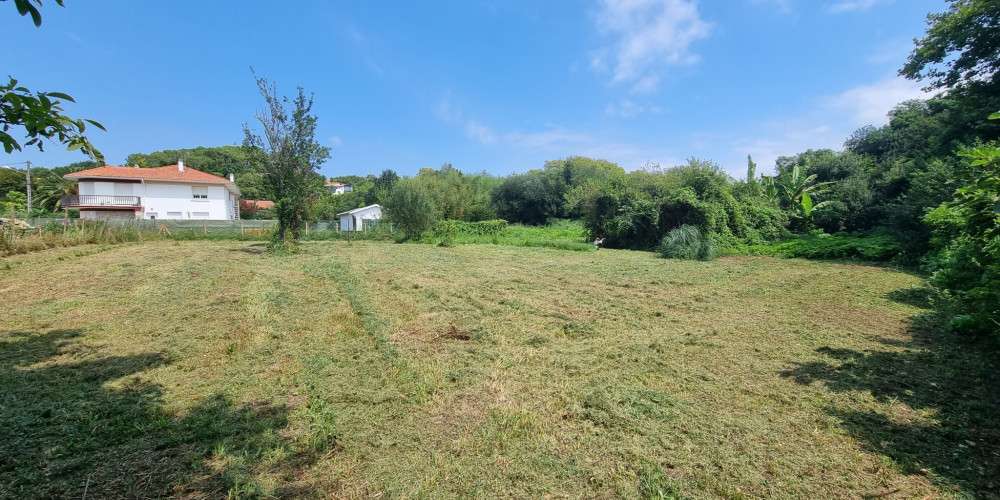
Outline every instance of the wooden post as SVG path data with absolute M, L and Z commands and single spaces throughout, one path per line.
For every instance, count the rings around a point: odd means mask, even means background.
M 65 240 L 68 228 L 68 209 L 64 209 L 64 225 L 63 223 L 64 229 L 63 234 L 64 240 Z
M 16 231 L 16 214 L 12 203 L 10 209 L 11 214 L 10 221 L 11 240 L 15 239 Z
M 308 235 L 309 233 L 309 223 L 307 220 L 305 223 L 305 234 Z
M 203 230 L 204 234 L 207 234 L 207 220 L 203 220 Z
M 241 236 L 245 235 L 244 222 L 241 218 Z

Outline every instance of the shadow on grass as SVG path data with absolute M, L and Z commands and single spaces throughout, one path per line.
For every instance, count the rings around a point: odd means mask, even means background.
M 886 340 L 883 344 L 896 349 L 863 352 L 824 346 L 816 351 L 833 360 L 802 363 L 780 374 L 806 386 L 817 381 L 837 393 L 869 393 L 880 403 L 892 405 L 892 412 L 885 406 L 875 407 L 844 398 L 826 408 L 827 412 L 841 421 L 842 427 L 870 451 L 889 458 L 906 474 L 925 474 L 942 483 L 959 488 L 978 497 L 1000 498 L 1000 377 L 998 373 L 1000 357 L 995 343 L 958 338 L 946 333 L 925 317 L 917 317 L 911 327 L 912 340 L 904 343 Z
M 920 287 L 908 288 L 899 289 L 889 293 L 886 297 L 890 300 L 922 309 L 932 309 L 934 306 L 934 300 L 937 296 L 935 290 L 928 285 Z
M 43 332 L 0 331 L 0 498 L 82 498 L 85 491 L 90 498 L 208 497 L 282 495 L 280 491 L 265 491 L 253 480 L 259 474 L 303 465 L 312 458 L 294 452 L 291 440 L 280 433 L 287 427 L 287 408 L 266 403 L 239 405 L 221 395 L 206 399 L 180 415 L 167 415 L 162 406 L 162 386 L 144 381 L 145 372 L 170 362 L 163 352 L 127 356 L 101 356 L 98 350 L 79 343 L 84 331 L 75 329 Z

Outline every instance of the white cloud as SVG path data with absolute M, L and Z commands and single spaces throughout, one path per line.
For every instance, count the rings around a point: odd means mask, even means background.
M 532 133 L 512 132 L 504 135 L 504 140 L 509 144 L 516 147 L 527 148 L 544 148 L 563 149 L 575 145 L 592 142 L 591 136 L 583 133 L 569 131 L 563 128 L 559 127 L 545 131 Z
M 602 32 L 617 37 L 613 45 L 591 53 L 591 66 L 597 71 L 608 71 L 608 66 L 612 65 L 612 83 L 633 83 L 636 92 L 649 92 L 655 90 L 664 66 L 696 63 L 698 57 L 690 52 L 690 45 L 697 40 L 709 36 L 711 25 L 701 19 L 694 0 L 602 0 L 600 11 L 594 15 L 598 29 Z
M 485 144 L 491 144 L 496 141 L 496 137 L 490 128 L 483 125 L 475 121 L 471 120 L 466 123 L 465 131 L 467 136 L 477 140 Z
M 625 117 L 626 118 L 639 115 L 645 113 L 657 114 L 662 111 L 660 107 L 650 104 L 638 104 L 628 99 L 622 99 L 617 102 L 609 104 L 605 109 L 605 114 L 609 115 Z
M 897 104 L 910 99 L 925 99 L 931 95 L 923 91 L 918 83 L 899 77 L 890 77 L 871 84 L 860 85 L 845 91 L 838 95 L 830 97 L 824 99 L 828 107 L 836 111 L 848 112 L 850 119 L 850 124 L 857 126 L 861 126 L 870 124 L 878 126 L 888 123 L 887 113 Z
M 852 132 L 865 125 L 881 126 L 888 123 L 887 113 L 897 104 L 910 99 L 929 98 L 929 94 L 923 92 L 917 83 L 893 76 L 872 83 L 855 86 L 838 94 L 817 98 L 811 112 L 806 112 L 794 119 L 778 120 L 752 125 L 755 130 L 743 138 L 731 142 L 730 156 L 723 159 L 730 174 L 739 177 L 745 176 L 745 155 L 750 153 L 759 166 L 758 173 L 769 174 L 777 157 L 793 155 L 811 149 L 842 149 L 844 141 Z
M 461 112 L 451 103 L 451 92 L 449 89 L 435 107 L 434 112 L 438 117 L 447 122 L 452 123 L 461 120 Z
M 328 139 L 330 143 L 333 147 L 337 147 L 341 146 L 342 142 L 342 141 L 341 137 L 337 136 L 333 136 Z
M 842 1 L 834 4 L 829 7 L 830 12 L 866 11 L 876 4 L 880 2 L 880 0 L 848 0 L 846 1 Z

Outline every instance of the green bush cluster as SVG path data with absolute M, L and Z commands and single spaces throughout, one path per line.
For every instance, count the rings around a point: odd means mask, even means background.
M 828 259 L 833 260 L 859 260 L 871 262 L 888 262 L 897 259 L 901 254 L 904 246 L 892 235 L 884 232 L 868 233 L 846 233 L 826 234 L 819 231 L 806 235 L 790 235 L 784 239 L 770 243 L 732 247 L 726 254 L 745 254 L 768 255 L 786 258 Z

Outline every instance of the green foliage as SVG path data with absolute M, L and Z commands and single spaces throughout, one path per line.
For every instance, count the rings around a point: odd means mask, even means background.
M 496 215 L 490 199 L 490 191 L 502 181 L 484 172 L 476 175 L 467 175 L 449 165 L 445 164 L 438 170 L 423 167 L 413 180 L 421 186 L 431 199 L 441 217 L 448 220 L 477 221 L 495 219 Z
M 4 218 L 8 217 L 11 211 L 20 212 L 24 211 L 26 209 L 27 197 L 25 192 L 13 191 L 9 191 L 6 195 L 0 202 L 0 206 L 2 206 L 2 212 L 0 212 L 0 217 Z
M 565 177 L 558 168 L 541 170 L 533 170 L 523 174 L 509 176 L 493 189 L 492 197 L 498 216 L 506 220 L 528 224 L 540 225 L 553 218 L 563 218 L 565 213 L 565 196 L 567 192 Z
M 948 10 L 942 13 L 928 15 L 929 28 L 925 37 L 916 41 L 916 46 L 900 73 L 907 78 L 919 80 L 930 80 L 930 89 L 949 89 L 962 86 L 984 83 L 997 85 L 997 73 L 1000 68 L 1000 6 L 996 2 L 979 0 L 950 0 L 951 4 Z
M 421 234 L 431 229 L 437 217 L 434 207 L 426 193 L 412 179 L 405 179 L 395 183 L 383 205 L 385 219 L 397 229 L 403 232 L 404 238 L 408 240 L 415 240 L 420 238 Z
M 790 236 L 785 239 L 766 244 L 738 246 L 726 251 L 727 254 L 742 254 L 769 255 L 786 258 L 826 259 L 835 260 L 857 260 L 871 262 L 889 262 L 900 258 L 904 247 L 893 235 L 883 232 L 867 233 L 845 233 L 827 234 L 817 232 L 812 234 Z
M 65 145 L 69 151 L 79 150 L 90 157 L 103 163 L 103 156 L 84 134 L 88 124 L 103 130 L 107 130 L 100 123 L 89 119 L 75 119 L 64 115 L 63 101 L 76 102 L 69 95 L 58 92 L 33 92 L 23 86 L 19 86 L 17 80 L 10 78 L 8 83 L 0 86 L 0 140 L 6 153 L 21 151 L 23 147 L 33 146 L 44 152 L 45 141 L 50 140 Z M 15 128 L 23 130 L 26 141 L 22 144 L 12 134 Z
M 323 179 L 314 172 L 329 156 L 329 148 L 321 145 L 315 140 L 316 116 L 309 114 L 313 104 L 312 94 L 307 98 L 303 89 L 299 86 L 297 95 L 293 100 L 278 96 L 275 86 L 263 78 L 258 78 L 254 73 L 254 78 L 267 107 L 254 115 L 263 127 L 263 138 L 244 125 L 244 152 L 253 161 L 263 165 L 263 177 L 270 199 L 276 203 L 270 213 L 278 222 L 278 228 L 275 234 L 274 244 L 281 247 L 292 245 L 300 237 L 301 229 L 311 198 L 315 197 Z
M 397 173 L 390 169 L 384 169 L 378 178 L 374 179 L 372 188 L 365 193 L 365 205 L 378 204 L 385 205 L 388 198 L 395 185 L 400 179 Z
M 576 192 L 575 205 L 582 215 L 590 236 L 606 238 L 605 243 L 609 248 L 654 249 L 670 231 L 685 225 L 695 226 L 716 244 L 726 247 L 749 242 L 757 243 L 778 237 L 787 224 L 787 218 L 776 205 L 743 184 L 737 185 L 717 164 L 691 158 L 686 165 L 663 169 L 655 165 L 627 174 L 622 172 L 583 184 Z
M 663 237 L 657 250 L 661 257 L 688 260 L 712 260 L 717 256 L 715 245 L 698 227 L 690 225 L 684 225 L 672 230 Z
M 441 239 L 440 246 L 447 247 L 451 247 L 455 246 L 456 221 L 448 220 L 445 220 L 436 222 L 434 233 L 436 237 Z
M 993 146 L 984 146 L 966 150 L 960 154 L 968 160 L 956 169 L 955 176 L 960 183 L 953 200 L 928 213 L 924 220 L 932 229 L 934 250 L 928 262 L 934 272 L 930 281 L 946 298 L 948 312 L 953 317 L 949 325 L 955 330 L 963 332 L 1000 334 L 1000 149 Z
M 258 151 L 251 151 L 239 146 L 222 146 L 218 147 L 198 147 L 190 149 L 163 150 L 146 154 L 140 153 L 129 154 L 126 160 L 126 165 L 137 165 L 141 167 L 156 167 L 176 164 L 179 159 L 183 159 L 186 165 L 192 168 L 223 177 L 233 174 L 242 198 L 252 200 L 268 200 L 269 192 L 264 179 L 265 164 L 260 160 L 264 157 Z

